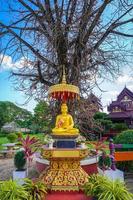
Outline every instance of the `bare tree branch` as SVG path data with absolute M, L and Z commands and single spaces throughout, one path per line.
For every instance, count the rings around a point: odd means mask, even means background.
M 3 0 L 3 7 L 5 7 L 7 12 L 12 14 L 10 19 L 7 24 L 5 21 L 0 21 L 0 37 L 2 45 L 1 44 L 0 52 L 3 56 L 7 54 L 12 57 L 13 62 L 17 61 L 21 58 L 26 61 L 21 68 L 14 70 L 13 76 L 17 83 L 19 83 L 18 89 L 35 98 L 45 98 L 47 94 L 47 86 L 61 81 L 62 71 L 62 65 L 65 65 L 66 74 L 68 82 L 78 85 L 81 91 L 81 96 L 87 95 L 90 93 L 90 89 L 95 86 L 99 87 L 97 80 L 106 78 L 109 79 L 119 73 L 122 65 L 128 65 L 133 54 L 131 42 L 133 36 L 131 31 L 133 19 L 132 13 L 133 7 L 132 0 L 105 0 L 101 1 L 93 0 L 59 0 L 61 1 L 53 0 L 15 0 L 5 1 Z M 30 61 L 30 68 L 26 65 Z M 15 1 L 16 7 L 13 6 Z
M 14 38 L 16 38 L 21 42 L 27 47 L 39 58 L 41 58 L 39 59 L 45 62 L 50 65 L 54 66 L 53 62 L 52 64 L 51 61 L 47 60 L 45 57 L 40 54 L 39 54 L 38 50 L 36 50 L 27 42 L 23 39 L 11 29 L 7 26 L 0 22 L 0 25 L 4 28 L 6 28 L 9 32 L 10 33 L 16 37 Z
M 133 37 L 133 34 L 128 34 L 117 31 L 111 31 L 111 33 L 119 35 L 126 37 Z
M 98 10 L 98 11 L 93 21 L 92 22 L 92 23 L 87 32 L 84 38 L 83 43 L 86 43 L 95 26 L 96 26 L 100 18 L 106 7 L 112 0 L 104 0 L 103 4 L 102 4 Z

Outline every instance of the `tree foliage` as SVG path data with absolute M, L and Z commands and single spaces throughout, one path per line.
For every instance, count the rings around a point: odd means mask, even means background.
M 112 125 L 112 129 L 117 131 L 121 131 L 120 132 L 128 129 L 128 127 L 126 123 L 115 123 Z
M 0 101 L 0 129 L 5 123 L 9 123 L 13 121 L 14 121 L 19 125 L 17 126 L 24 127 L 22 128 L 28 127 L 28 123 L 31 116 L 32 116 L 30 112 L 25 109 L 19 107 L 14 104 L 14 103 L 6 101 Z
M 32 123 L 31 127 L 33 130 L 38 132 L 39 131 L 46 131 L 50 130 L 51 117 L 50 112 L 50 108 L 47 102 L 43 101 L 40 101 L 36 106 L 34 110 L 34 115 L 32 119 Z
M 4 102 L 0 102 L 0 129 L 5 123 L 9 123 L 14 121 L 19 127 L 23 128 L 27 128 L 32 130 L 32 132 L 46 131 L 50 130 L 51 117 L 50 112 L 50 108 L 47 102 L 43 101 L 40 101 L 36 106 L 34 110 L 34 114 L 32 114 L 28 111 L 25 109 L 21 108 L 10 102 L 2 101 Z
M 112 129 L 112 125 L 113 125 L 111 120 L 109 118 L 107 113 L 97 112 L 96 112 L 94 116 L 95 123 L 101 127 L 102 127 L 102 130 L 101 130 L 98 128 L 96 129 L 98 133 L 99 132 L 105 133 L 110 130 L 111 127 Z

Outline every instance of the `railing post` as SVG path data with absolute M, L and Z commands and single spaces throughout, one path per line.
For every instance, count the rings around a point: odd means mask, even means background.
M 110 157 L 112 162 L 111 167 L 112 170 L 116 170 L 115 159 L 114 155 L 115 151 L 115 146 L 113 142 L 113 139 L 110 139 L 109 144 L 110 153 Z

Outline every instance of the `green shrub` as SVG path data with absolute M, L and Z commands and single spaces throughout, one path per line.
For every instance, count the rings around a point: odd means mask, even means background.
M 20 185 L 16 182 L 18 181 L 9 180 L 5 181 L 0 181 L 0 200 L 41 200 L 45 198 L 47 191 L 47 189 L 44 183 L 39 180 L 40 181 L 33 181 L 29 179 L 24 179 L 25 182 L 24 185 Z
M 119 180 L 115 180 L 113 181 L 105 177 L 106 176 L 96 175 L 95 174 L 90 176 L 89 175 L 88 181 L 83 187 L 83 189 L 85 193 L 87 196 L 91 196 L 95 197 L 99 200 L 132 200 L 133 198 L 133 194 L 130 193 L 127 189 L 124 183 Z
M 37 181 L 33 181 L 29 179 L 25 179 L 24 189 L 25 187 L 25 189 L 28 193 L 28 199 L 31 200 L 29 199 L 34 200 L 40 200 L 44 199 L 45 195 L 47 194 L 47 190 L 46 186 L 41 180 Z
M 133 144 L 133 130 L 127 130 L 122 132 L 118 135 L 117 135 L 114 141 L 116 144 Z M 119 169 L 124 171 L 131 172 L 133 171 L 133 161 L 120 161 L 122 162 L 117 162 L 116 165 L 118 169 L 119 167 Z M 116 149 L 116 151 L 128 151 L 132 150 L 133 152 L 133 149 L 129 149 L 123 148 L 125 149 Z
M 0 137 L 7 137 L 7 135 L 8 133 L 2 131 L 1 133 L 0 131 Z
M 119 131 L 123 131 L 128 129 L 128 126 L 124 123 L 115 123 L 112 125 L 112 129 L 115 130 Z
M 24 151 L 18 151 L 15 155 L 14 160 L 14 164 L 18 171 L 24 170 L 24 167 L 26 163 L 26 160 Z
M 7 135 L 7 140 L 8 138 L 9 142 L 13 143 L 14 142 L 17 140 L 17 135 L 15 133 L 11 133 Z
M 116 144 L 133 144 L 133 130 L 125 130 L 127 131 L 123 131 L 118 135 L 117 135 L 114 141 Z
M 96 196 L 102 192 L 101 187 L 102 184 L 106 182 L 106 180 L 105 176 L 102 176 L 94 174 L 88 177 L 88 182 L 82 187 L 84 188 L 82 188 L 86 195 L 89 196 L 98 197 Z
M 27 200 L 28 198 L 28 193 L 23 186 L 20 186 L 16 181 L 8 180 L 6 181 L 0 181 L 0 200 Z

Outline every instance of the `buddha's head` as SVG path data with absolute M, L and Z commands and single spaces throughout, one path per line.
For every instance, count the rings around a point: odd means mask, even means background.
M 66 104 L 64 102 L 61 106 L 61 112 L 62 114 L 66 114 L 68 112 L 68 108 Z

